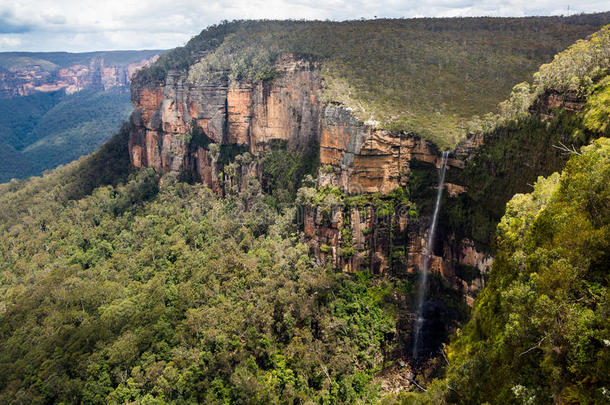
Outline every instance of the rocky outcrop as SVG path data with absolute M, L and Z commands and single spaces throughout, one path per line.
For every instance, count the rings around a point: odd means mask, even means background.
M 236 145 L 249 152 L 253 158 L 247 167 L 241 164 L 242 172 L 257 174 L 256 161 L 274 141 L 283 141 L 289 149 L 299 151 L 315 145 L 319 152 L 318 187 L 333 186 L 346 196 L 379 195 L 384 206 L 364 203 L 356 207 L 342 202 L 325 206 L 304 204 L 302 214 L 304 234 L 314 253 L 320 260 L 330 260 L 336 268 L 348 271 L 367 269 L 373 273 L 395 272 L 414 273 L 421 267 L 429 219 L 427 215 L 417 215 L 409 204 L 385 197 L 400 186 L 406 188 L 415 162 L 426 167 L 435 177 L 441 161 L 440 154 L 435 145 L 412 134 L 380 129 L 359 121 L 342 105 L 322 102 L 323 81 L 316 64 L 295 59 L 288 55 L 278 60 L 276 67 L 277 73 L 273 79 L 254 83 L 243 80 L 231 80 L 221 73 L 196 81 L 186 72 L 170 72 L 162 84 L 140 83 L 132 85 L 132 98 L 135 109 L 132 117 L 133 127 L 129 142 L 131 161 L 135 167 L 153 167 L 159 171 L 185 173 L 220 192 L 219 176 L 220 170 L 218 147 Z M 459 254 L 444 256 L 441 243 L 438 253 L 432 256 L 430 268 L 455 284 L 456 288 L 464 288 L 454 266 L 460 263 Z M 446 161 L 450 171 L 464 167 L 463 156 L 456 154 Z M 461 185 L 448 183 L 447 190 L 452 196 L 467 192 Z M 472 258 L 474 253 L 464 250 L 462 257 Z
M 133 119 L 135 127 L 130 140 L 132 163 L 137 167 L 153 167 L 164 172 L 184 170 L 188 167 L 195 167 L 202 173 L 207 171 L 212 161 L 199 148 L 192 135 L 196 133 L 202 134 L 206 142 L 243 145 L 256 157 L 273 140 L 285 140 L 291 148 L 302 148 L 313 143 L 319 144 L 320 164 L 329 167 L 321 177 L 322 184 L 331 184 L 351 193 L 374 192 L 388 193 L 407 180 L 410 160 L 417 159 L 439 165 L 438 151 L 434 145 L 413 135 L 377 129 L 359 122 L 343 107 L 331 104 L 325 105 L 321 102 L 322 79 L 316 65 L 284 56 L 276 65 L 278 75 L 273 79 L 256 83 L 218 78 L 193 82 L 186 73 L 170 73 L 161 87 L 134 87 L 131 92 L 135 108 Z M 449 164 L 459 165 L 458 160 Z
M 169 74 L 163 87 L 131 89 L 135 110 L 132 118 L 135 128 L 131 135 L 129 147 L 133 165 L 137 167 L 154 167 L 162 172 L 183 171 L 194 168 L 203 182 L 213 188 L 215 180 L 210 174 L 216 169 L 210 155 L 205 148 L 208 143 L 244 145 L 255 157 L 273 140 L 283 140 L 292 148 L 302 148 L 316 140 L 320 130 L 321 104 L 319 100 L 321 85 L 320 74 L 308 63 L 285 58 L 276 66 L 280 74 L 273 80 L 250 83 L 246 81 L 232 81 L 222 77 L 195 82 L 190 81 L 187 74 Z
M 332 167 L 321 175 L 322 185 L 330 184 L 353 194 L 379 192 L 386 194 L 400 186 L 405 186 L 409 175 L 410 162 L 414 159 L 440 166 L 440 159 L 437 148 L 431 143 L 416 136 L 402 132 L 382 130 L 361 123 L 352 116 L 349 111 L 339 106 L 329 105 L 324 110 L 320 139 L 320 163 Z M 452 160 L 451 165 L 459 164 Z
M 533 114 L 538 114 L 544 117 L 550 117 L 554 110 L 562 109 L 567 111 L 576 112 L 580 111 L 584 106 L 586 102 L 586 97 L 577 94 L 573 92 L 566 92 L 548 91 L 539 97 L 538 97 L 529 110 Z
M 414 274 L 422 269 L 424 254 L 428 249 L 427 240 L 430 218 L 426 215 L 419 217 L 410 215 L 412 212 L 408 205 L 389 200 L 379 204 L 370 199 L 359 207 L 354 207 L 349 204 L 339 203 L 332 207 L 304 205 L 303 210 L 303 225 L 304 233 L 315 257 L 330 261 L 335 268 L 348 272 L 359 270 L 367 270 L 374 274 Z M 455 290 L 460 291 L 470 304 L 485 284 L 485 279 L 494 260 L 489 254 L 477 251 L 472 241 L 465 239 L 456 240 L 454 235 L 438 233 L 434 251 L 430 254 L 429 271 L 437 274 L 452 284 Z
M 48 67 L 35 64 L 4 71 L 0 70 L 0 97 L 26 96 L 38 92 L 47 92 L 64 90 L 68 95 L 86 89 L 94 89 L 105 90 L 116 87 L 128 87 L 131 79 L 135 72 L 144 67 L 148 66 L 156 60 L 158 56 L 149 59 L 145 59 L 122 66 L 117 66 L 106 64 L 103 58 L 92 58 L 88 64 L 78 64 L 49 71 Z

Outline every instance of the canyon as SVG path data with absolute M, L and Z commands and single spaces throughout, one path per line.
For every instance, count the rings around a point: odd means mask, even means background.
M 45 170 L 67 163 L 93 151 L 114 134 L 122 122 L 128 118 L 132 108 L 129 96 L 129 84 L 135 73 L 155 62 L 161 51 L 118 51 L 79 53 L 55 52 L 0 52 L 0 153 L 3 164 L 0 170 L 0 181 L 39 175 Z
M 602 15 L 538 18 L 377 19 L 368 21 L 225 21 L 212 27 L 133 74 L 128 93 L 119 70 L 145 57 L 127 61 L 124 54 L 47 54 L 47 63 L 30 55 L 0 55 L 2 72 L 35 65 L 47 73 L 78 66 L 95 74 L 75 87 L 1 99 L 0 127 L 13 128 L 2 135 L 15 145 L 17 164 L 29 153 L 40 163 L 107 139 L 94 153 L 33 178 L 0 184 L 0 326 L 0 403 L 299 403 L 342 404 L 365 403 L 605 403 L 608 385 L 608 305 L 610 137 L 610 25 L 586 37 L 610 16 Z M 42 104 L 40 124 L 26 132 L 10 121 L 19 116 L 27 122 Z M 110 140 L 93 129 L 116 129 Z

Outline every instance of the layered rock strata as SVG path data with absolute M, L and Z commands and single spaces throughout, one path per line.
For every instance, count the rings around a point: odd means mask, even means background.
M 277 74 L 273 79 L 253 83 L 243 80 L 231 80 L 220 74 L 196 81 L 187 73 L 170 72 L 162 84 L 146 83 L 132 86 L 132 98 L 135 108 L 132 118 L 133 126 L 129 142 L 131 161 L 135 167 L 152 167 L 161 172 L 185 172 L 213 189 L 220 190 L 218 152 L 211 144 L 240 146 L 251 153 L 253 160 L 245 171 L 256 174 L 256 161 L 273 141 L 284 141 L 290 150 L 299 151 L 312 146 L 318 148 L 320 165 L 317 187 L 334 186 L 346 195 L 373 194 L 386 195 L 401 186 L 406 188 L 414 160 L 427 166 L 434 172 L 440 164 L 440 153 L 433 144 L 412 134 L 379 129 L 358 121 L 346 108 L 336 104 L 322 102 L 323 80 L 316 64 L 285 56 L 276 65 Z M 409 217 L 409 210 L 397 205 L 392 212 L 381 217 L 373 206 L 356 209 L 338 205 L 329 213 L 317 206 L 304 206 L 302 216 L 304 233 L 316 256 L 322 260 L 331 260 L 336 267 L 348 271 L 367 269 L 374 273 L 415 271 L 419 268 L 426 238 L 428 219 L 425 215 L 418 218 Z M 433 255 L 431 269 L 438 272 L 462 289 L 462 282 L 455 277 L 454 263 L 461 260 L 459 254 L 443 259 L 440 250 L 438 255 Z M 448 161 L 449 171 L 463 167 L 463 161 L 453 156 Z M 447 184 L 448 192 L 453 195 L 466 191 L 459 185 Z M 462 255 L 469 261 L 473 254 L 466 250 Z

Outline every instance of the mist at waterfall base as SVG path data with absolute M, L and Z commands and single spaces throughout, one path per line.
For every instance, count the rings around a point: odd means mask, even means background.
M 426 295 L 428 287 L 428 276 L 429 260 L 434 247 L 433 245 L 434 241 L 444 184 L 448 151 L 442 153 L 439 177 L 438 188 L 435 205 L 428 234 L 427 242 L 423 256 L 422 265 L 419 276 L 416 306 L 416 320 L 413 335 L 412 358 L 417 361 L 421 353 L 422 347 L 423 329 L 426 318 L 430 310 L 434 311 L 434 303 L 430 303 L 426 306 Z M 428 325 L 431 332 L 437 329 L 432 325 Z M 429 317 L 435 319 L 439 317 Z

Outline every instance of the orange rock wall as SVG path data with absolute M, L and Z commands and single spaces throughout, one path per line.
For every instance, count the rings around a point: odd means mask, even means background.
M 151 166 L 163 172 L 184 170 L 192 166 L 187 160 L 201 158 L 201 154 L 187 147 L 189 135 L 195 129 L 202 131 L 212 142 L 247 146 L 255 157 L 273 140 L 286 140 L 290 148 L 301 149 L 314 142 L 319 143 L 320 164 L 333 166 L 333 173 L 327 172 L 321 181 L 353 193 L 370 192 L 388 193 L 407 181 L 410 159 L 418 159 L 438 165 L 440 161 L 437 149 L 427 141 L 405 133 L 375 129 L 358 121 L 344 108 L 332 104 L 326 105 L 321 102 L 322 79 L 315 65 L 287 57 L 277 63 L 278 75 L 272 80 L 255 83 L 217 79 L 193 83 L 188 81 L 186 74 L 169 74 L 163 87 L 133 88 L 132 93 L 135 109 L 133 120 L 136 128 L 129 143 L 134 166 Z M 201 167 L 211 164 L 210 160 L 196 164 Z
M 307 63 L 288 59 L 278 64 L 279 76 L 273 80 L 254 83 L 217 79 L 194 83 L 189 81 L 186 74 L 170 74 L 162 87 L 132 89 L 132 97 L 135 108 L 132 118 L 135 128 L 130 137 L 130 152 L 134 166 L 153 167 L 163 172 L 191 170 L 195 166 L 201 173 L 209 171 L 205 167 L 212 164 L 208 154 L 189 148 L 189 136 L 195 131 L 201 131 L 214 143 L 245 145 L 256 156 L 272 140 L 285 140 L 291 148 L 303 148 L 316 138 L 320 128 L 320 114 L 321 104 L 319 100 L 322 83 L 319 73 Z M 215 180 L 207 176 L 199 176 L 206 185 L 212 186 Z
M 326 104 L 321 101 L 323 81 L 315 65 L 285 57 L 277 65 L 278 74 L 272 80 L 254 83 L 224 79 L 212 79 L 190 83 L 187 74 L 170 73 L 162 86 L 137 88 L 132 86 L 132 97 L 135 107 L 132 119 L 134 125 L 129 144 L 132 163 L 137 167 L 153 167 L 162 172 L 189 172 L 213 189 L 220 190 L 217 183 L 220 170 L 211 153 L 204 147 L 189 144 L 190 134 L 199 130 L 213 143 L 245 145 L 254 157 L 251 165 L 241 169 L 243 173 L 256 174 L 256 159 L 274 139 L 286 141 L 289 148 L 300 150 L 313 144 L 319 145 L 320 169 L 318 180 L 319 186 L 332 185 L 350 194 L 373 193 L 389 193 L 398 187 L 407 185 L 411 164 L 415 160 L 440 167 L 440 153 L 434 145 L 412 134 L 377 129 L 358 121 L 347 109 L 335 104 Z M 372 208 L 363 211 L 338 209 L 329 216 L 317 207 L 303 207 L 303 231 L 316 256 L 345 271 L 368 269 L 374 273 L 395 271 L 398 263 L 403 272 L 419 271 L 430 218 L 408 219 L 408 211 L 397 212 L 389 218 L 390 224 L 382 224 Z M 438 272 L 461 288 L 461 283 L 456 279 L 452 263 L 461 260 L 450 256 L 446 259 L 433 255 L 430 270 Z M 341 251 L 343 226 L 350 226 L 354 254 L 348 257 Z M 389 259 L 395 244 L 404 244 L 403 260 Z M 448 160 L 449 169 L 463 167 L 463 157 L 456 155 Z M 467 191 L 459 185 L 447 184 L 448 193 L 455 195 Z M 466 155 L 477 144 L 464 146 L 462 153 Z M 478 257 L 476 252 L 466 249 L 465 257 Z

